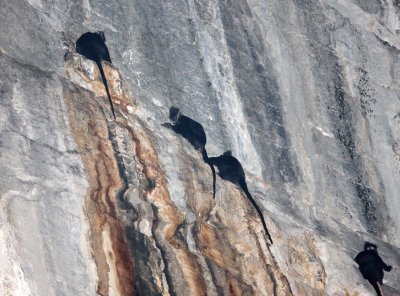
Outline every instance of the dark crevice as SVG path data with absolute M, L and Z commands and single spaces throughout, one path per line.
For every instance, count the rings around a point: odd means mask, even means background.
M 351 107 L 347 100 L 339 67 L 336 63 L 333 74 L 335 79 L 333 85 L 328 82 L 328 88 L 334 88 L 330 90 L 333 91 L 335 102 L 335 114 L 339 120 L 338 124 L 336 128 L 336 135 L 339 141 L 343 146 L 352 160 L 356 158 L 356 147 L 354 137 L 355 131 L 353 127 L 353 117 Z M 330 107 L 327 108 L 330 109 Z
M 122 181 L 122 187 L 116 194 L 118 206 L 118 209 L 128 211 L 130 215 L 127 213 L 124 215 L 127 216 L 130 223 L 133 223 L 137 216 L 137 212 L 135 208 L 128 202 L 124 198 L 125 194 L 129 187 L 128 184 L 128 178 L 126 172 L 127 172 L 122 155 L 119 148 L 116 140 L 116 136 L 115 127 L 113 128 L 108 122 L 107 126 L 108 134 L 108 139 L 112 146 L 119 174 Z M 134 265 L 136 264 L 135 255 L 138 255 L 138 250 L 132 249 L 132 245 L 136 243 L 131 238 L 141 233 L 136 231 L 132 228 L 124 224 L 124 238 L 126 239 L 128 246 L 127 245 L 130 256 L 129 260 L 130 259 Z M 131 286 L 135 288 L 135 293 L 138 292 L 136 283 L 139 276 L 140 275 L 133 270 L 132 274 L 129 275 L 129 279 L 132 284 Z M 102 111 L 104 115 L 105 110 L 101 107 Z M 138 288 L 141 288 L 140 284 Z M 115 218 L 119 220 L 116 216 Z M 124 223 L 121 221 L 122 225 Z M 140 293 L 137 295 L 141 295 Z M 133 252 L 131 251 L 136 250 Z
M 176 296 L 178 295 L 175 290 L 173 279 L 169 269 L 169 261 L 167 257 L 167 253 L 158 241 L 156 231 L 159 226 L 160 222 L 158 220 L 154 220 L 153 223 L 152 231 L 152 235 L 155 239 L 154 238 L 154 242 L 161 255 L 161 258 L 165 266 L 164 273 L 169 288 L 168 292 L 169 292 L 171 296 Z M 155 217 L 159 216 L 157 213 L 157 207 L 154 205 L 152 205 L 153 213 Z
M 362 212 L 366 221 L 367 231 L 373 234 L 378 233 L 378 221 L 374 201 L 379 197 L 372 190 L 368 188 L 368 179 L 360 157 L 357 151 L 355 138 L 356 132 L 354 128 L 355 123 L 354 122 L 352 109 L 344 90 L 343 82 L 341 76 L 340 67 L 337 63 L 334 68 L 334 80 L 333 85 L 328 84 L 328 88 L 331 87 L 334 95 L 335 105 L 327 108 L 333 111 L 331 115 L 337 118 L 336 123 L 337 121 L 335 132 L 336 137 L 344 149 L 345 153 L 350 157 L 349 163 L 346 168 L 358 177 L 352 182 L 362 206 Z
M 65 154 L 78 154 L 78 151 L 76 150 L 69 150 L 61 151 L 50 145 L 45 143 L 41 143 L 36 140 L 34 140 L 30 138 L 24 134 L 20 132 L 11 130 L 4 130 L 1 132 L 6 133 L 6 132 L 10 133 L 14 133 L 19 135 L 28 141 L 32 144 L 40 146 L 44 148 L 46 148 L 60 155 L 61 156 Z
M 152 274 L 151 268 L 149 264 L 149 259 L 153 250 L 152 249 L 150 240 L 143 234 L 137 231 L 132 227 L 126 227 L 126 235 L 129 242 L 131 252 L 133 255 L 136 264 L 136 268 L 141 271 L 137 273 L 134 282 L 135 288 L 138 295 L 146 295 L 157 296 L 162 295 L 158 289 L 156 284 L 153 279 Z
M 367 221 L 367 227 L 369 232 L 375 234 L 377 234 L 377 230 L 375 225 L 377 224 L 376 207 L 373 200 L 374 194 L 371 189 L 370 189 L 366 186 L 364 182 L 365 182 L 361 176 L 358 176 L 357 180 L 358 181 L 354 184 L 356 189 L 357 195 L 361 202 L 363 206 L 363 214 Z
M 117 198 L 119 205 L 119 207 L 123 210 L 135 210 L 133 206 L 127 201 L 125 199 L 125 194 L 129 187 L 128 183 L 129 184 L 126 167 L 124 161 L 122 154 L 120 152 L 117 141 L 116 140 L 116 135 L 113 127 L 113 131 L 112 129 L 109 124 L 107 126 L 108 130 L 108 134 L 109 140 L 112 146 L 116 160 L 117 165 L 120 177 L 123 182 L 123 186 L 122 187 L 117 194 Z
M 26 69 L 30 71 L 32 76 L 35 77 L 41 77 L 42 75 L 50 79 L 54 79 L 54 75 L 57 73 L 54 71 L 48 71 L 43 69 L 38 66 L 29 63 L 17 57 L 12 56 L 5 52 L 0 49 L 0 58 L 4 57 L 6 59 L 14 65 L 17 65 L 22 68 Z

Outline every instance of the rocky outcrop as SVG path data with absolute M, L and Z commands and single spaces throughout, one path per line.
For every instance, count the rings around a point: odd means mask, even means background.
M 367 240 L 378 244 L 381 257 L 395 268 L 384 279 L 384 295 L 399 295 L 400 227 L 398 218 L 400 182 L 400 105 L 398 95 L 399 73 L 399 12 L 395 1 L 322 0 L 316 1 L 212 1 L 190 0 L 165 3 L 154 1 L 121 1 L 114 3 L 28 1 L 24 3 L 5 3 L 0 14 L 0 25 L 9 29 L 0 33 L 0 274 L 0 295 L 374 295 L 373 290 L 360 274 L 353 259 Z M 216 200 L 212 196 L 212 175 L 201 156 L 184 138 L 161 126 L 172 104 L 203 125 L 207 135 L 207 152 L 214 157 L 230 148 L 243 165 L 249 189 L 262 210 L 274 244 L 268 244 L 260 219 L 245 195 L 237 186 L 218 177 Z M 117 117 L 113 119 L 107 96 L 96 64 L 74 52 L 73 41 L 88 30 L 104 30 L 113 63 L 103 63 Z
M 250 220 L 245 216 L 253 216 L 251 207 L 237 188 L 232 185 L 226 187 L 225 194 L 219 198 L 239 205 L 233 218 L 212 199 L 210 184 L 209 170 L 200 160 L 198 154 L 186 164 L 188 168 L 196 167 L 202 172 L 187 176 L 184 181 L 186 209 L 179 208 L 170 196 L 167 179 L 160 162 L 151 133 L 136 115 L 125 111 L 135 109 L 125 93 L 116 93 L 113 89 L 126 89 L 125 84 L 117 70 L 110 65 L 106 65 L 105 72 L 110 82 L 111 95 L 115 104 L 126 108 L 118 108 L 118 118 L 116 122 L 111 119 L 109 110 L 100 76 L 94 63 L 75 54 L 69 54 L 65 63 L 66 76 L 73 83 L 66 83 L 64 91 L 72 134 L 78 147 L 89 183 L 84 209 L 90 225 L 89 243 L 91 247 L 91 253 L 96 264 L 98 279 L 97 291 L 99 295 L 165 294 L 190 295 L 254 293 L 258 291 L 265 291 L 269 294 L 292 295 L 287 279 L 282 273 L 267 244 L 257 217 Z M 238 234 L 249 243 L 237 245 L 235 238 Z M 188 210 L 194 215 L 189 221 L 184 216 Z M 226 235 L 218 229 L 230 229 L 230 235 Z M 236 220 L 241 220 L 242 227 L 238 229 Z

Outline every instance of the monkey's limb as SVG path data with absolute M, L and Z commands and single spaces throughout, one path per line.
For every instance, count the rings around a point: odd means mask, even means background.
M 215 169 L 213 165 L 208 156 L 205 148 L 204 147 L 201 151 L 202 153 L 203 159 L 210 167 L 212 172 L 213 180 L 213 197 L 215 200 L 216 186 L 216 174 Z
M 378 254 L 379 260 L 381 263 L 382 267 L 386 272 L 390 272 L 392 270 L 392 266 L 386 264 Z
M 99 69 L 107 94 L 111 108 L 112 113 L 114 118 L 115 121 L 116 119 L 116 117 L 113 104 L 109 90 L 106 77 L 105 76 L 102 65 L 100 60 L 96 60 L 96 63 Z
M 368 280 L 375 290 L 377 294 L 377 296 L 383 296 L 381 292 L 381 290 L 377 282 Z
M 384 265 L 383 268 L 386 272 L 390 272 L 391 271 L 393 267 L 389 265 Z
M 172 128 L 172 125 L 169 123 L 162 123 L 161 126 L 168 128 Z

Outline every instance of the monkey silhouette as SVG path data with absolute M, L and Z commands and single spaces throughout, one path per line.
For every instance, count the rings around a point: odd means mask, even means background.
M 232 155 L 231 151 L 228 150 L 220 156 L 216 157 L 210 157 L 209 159 L 210 163 L 218 167 L 219 172 L 219 176 L 223 179 L 231 182 L 235 184 L 241 188 L 244 192 L 247 197 L 256 210 L 260 217 L 263 226 L 267 236 L 272 244 L 273 244 L 272 238 L 268 230 L 262 213 L 259 207 L 253 198 L 248 189 L 245 178 L 245 174 L 242 166 L 238 160 Z
M 360 252 L 354 259 L 357 263 L 359 265 L 359 269 L 364 278 L 368 280 L 369 282 L 374 288 L 378 296 L 383 295 L 378 284 L 383 285 L 384 270 L 390 273 L 392 266 L 387 265 L 382 259 L 379 255 L 377 249 L 377 245 L 365 241 L 364 247 L 364 251 Z
M 206 142 L 206 135 L 204 129 L 202 125 L 196 121 L 186 116 L 181 113 L 179 108 L 174 107 L 170 107 L 169 114 L 169 118 L 171 123 L 163 123 L 162 126 L 170 128 L 175 132 L 179 134 L 189 141 L 189 143 L 197 150 L 201 150 L 203 161 L 209 165 L 211 169 L 213 177 L 213 197 L 215 200 L 216 176 L 214 166 L 209 162 L 209 158 L 205 148 Z
M 102 59 L 112 64 L 110 57 L 108 49 L 105 43 L 105 37 L 104 32 L 100 31 L 101 32 L 88 32 L 83 34 L 76 42 L 76 52 L 93 61 L 96 62 L 99 69 L 106 92 L 110 103 L 111 109 L 114 119 L 116 119 L 113 103 L 111 97 L 109 90 L 107 80 L 101 63 Z

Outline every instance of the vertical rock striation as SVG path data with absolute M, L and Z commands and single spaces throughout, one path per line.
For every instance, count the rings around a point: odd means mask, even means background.
M 400 294 L 400 221 L 397 216 L 400 208 L 400 105 L 398 93 L 400 83 L 399 40 L 400 12 L 397 1 L 359 0 L 224 1 L 182 0 L 163 3 L 156 1 L 53 1 L 29 0 L 21 3 L 5 2 L 0 13 L 0 36 L 0 295 L 354 295 L 374 295 L 372 287 L 361 276 L 353 259 L 366 240 L 376 243 L 384 260 L 395 267 L 384 277 L 385 296 Z M 249 189 L 263 212 L 275 245 L 269 245 L 257 213 L 238 187 L 218 177 L 216 199 L 212 199 L 212 176 L 201 156 L 184 138 L 161 126 L 172 104 L 202 124 L 207 134 L 207 151 L 211 157 L 230 149 L 244 167 Z M 113 64 L 103 63 L 117 117 L 113 120 L 105 89 L 95 63 L 75 53 L 73 43 L 83 32 L 104 30 Z

